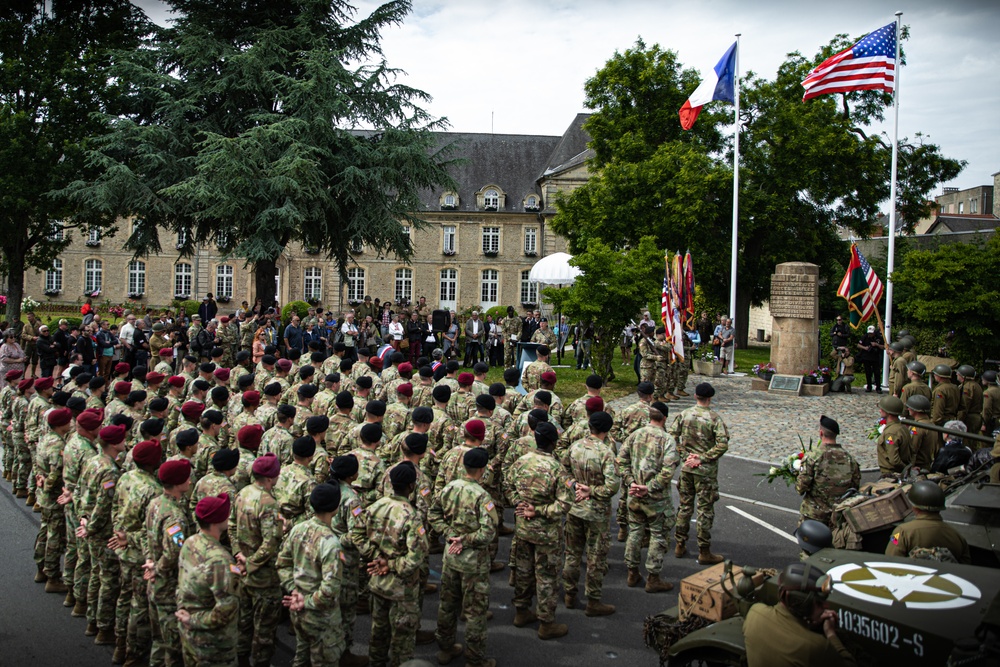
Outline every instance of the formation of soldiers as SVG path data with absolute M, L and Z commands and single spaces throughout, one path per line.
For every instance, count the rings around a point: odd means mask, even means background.
M 665 328 L 641 324 L 639 328 L 639 371 L 640 379 L 653 385 L 656 399 L 666 402 L 689 396 L 685 391 L 689 370 L 689 362 L 693 348 L 690 338 L 684 334 L 683 339 L 685 354 L 683 358 L 676 354 L 670 342 L 666 339 Z
M 411 657 L 416 644 L 437 643 L 441 665 L 464 653 L 469 665 L 493 665 L 486 648 L 491 573 L 506 567 L 496 559 L 500 536 L 511 536 L 510 574 L 517 627 L 536 626 L 539 639 L 563 637 L 569 629 L 554 618 L 561 591 L 564 604 L 596 617 L 615 613 L 601 598 L 608 563 L 612 501 L 618 493 L 618 539 L 625 542 L 629 585 L 653 594 L 673 588 L 661 575 L 672 532 L 677 558 L 686 555 L 691 516 L 697 510 L 698 563 L 721 562 L 710 549 L 718 460 L 728 449 L 728 429 L 711 407 L 713 387 L 698 385 L 695 405 L 673 418 L 649 381 L 638 384 L 639 401 L 615 414 L 601 398 L 602 379 L 590 376 L 586 394 L 571 401 L 560 398 L 547 344 L 539 346 L 539 358 L 522 369 L 507 368 L 504 383 L 485 384 L 486 367 L 460 373 L 458 363 L 421 360 L 416 368 L 395 352 L 386 363 L 361 348 L 356 364 L 339 345 L 331 355 L 284 359 L 270 348 L 256 366 L 240 351 L 230 369 L 187 357 L 178 376 L 165 367 L 116 367 L 112 383 L 76 369 L 58 390 L 51 378 L 23 379 L 12 371 L 0 396 L 6 478 L 42 519 L 34 552 L 37 582 L 59 595 L 98 644 L 115 645 L 114 663 L 130 665 L 271 664 L 278 625 L 289 614 L 296 639 L 295 665 L 398 665 Z M 362 614 L 372 616 L 368 656 L 355 652 L 354 627 Z M 440 594 L 435 630 L 419 629 L 426 596 Z M 429 554 L 444 554 L 440 587 L 429 584 Z M 669 487 L 679 465 L 680 504 L 675 515 Z M 466 620 L 465 646 L 455 642 L 458 618 Z M 515 526 L 504 525 L 503 509 L 511 508 Z M 583 607 L 578 586 L 585 559 Z

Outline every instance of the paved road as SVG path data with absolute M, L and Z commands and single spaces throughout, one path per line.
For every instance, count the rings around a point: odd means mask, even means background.
M 512 589 L 507 586 L 508 571 L 494 574 L 491 607 L 495 616 L 490 623 L 489 652 L 503 666 L 517 663 L 573 666 L 606 664 L 657 665 L 655 653 L 643 645 L 641 628 L 644 618 L 676 604 L 676 591 L 653 596 L 625 586 L 626 570 L 623 564 L 624 545 L 613 540 L 604 601 L 618 606 L 618 613 L 606 618 L 586 618 L 581 609 L 570 611 L 560 605 L 556 620 L 570 624 L 570 634 L 562 640 L 539 642 L 533 630 L 513 628 Z M 62 596 L 44 594 L 41 585 L 33 583 L 32 543 L 37 532 L 38 516 L 11 495 L 9 482 L 0 482 L 0 558 L 6 566 L 0 589 L 0 667 L 60 665 L 69 661 L 81 667 L 110 665 L 111 648 L 96 646 L 84 634 L 85 620 L 70 617 L 69 610 L 62 606 Z M 736 459 L 724 459 L 720 471 L 721 491 L 747 500 L 723 497 L 717 505 L 713 549 L 740 564 L 780 567 L 796 559 L 799 548 L 786 537 L 797 525 L 798 496 L 783 483 L 761 484 L 756 474 L 767 469 L 762 464 Z M 691 555 L 679 560 L 670 555 L 662 576 L 674 582 L 701 569 Z M 290 665 L 295 640 L 284 627 L 279 632 L 279 645 L 274 666 Z M 436 594 L 425 601 L 423 628 L 433 628 L 437 598 Z M 369 617 L 359 617 L 357 637 L 363 652 L 369 632 Z M 435 646 L 417 648 L 417 656 L 434 661 Z M 506 559 L 510 538 L 501 538 L 500 557 Z M 440 575 L 440 556 L 432 559 L 432 578 Z M 744 516 L 751 516 L 771 526 L 773 530 Z M 757 501 L 781 507 L 784 511 L 753 502 Z M 695 546 L 693 529 L 689 549 Z M 461 658 L 451 664 L 464 665 Z

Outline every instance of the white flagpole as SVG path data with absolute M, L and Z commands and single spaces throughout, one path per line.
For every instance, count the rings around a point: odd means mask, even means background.
M 735 70 L 734 77 L 734 156 L 733 167 L 734 171 L 733 188 L 732 235 L 731 246 L 730 316 L 734 330 L 736 322 L 737 298 L 736 294 L 737 286 L 738 229 L 739 194 L 739 150 L 740 128 L 739 114 L 740 110 L 739 57 L 739 39 L 741 34 L 737 32 L 736 37 Z M 728 373 L 734 373 L 734 353 L 730 358 Z M 735 353 L 736 345 L 734 339 L 733 349 Z
M 883 360 L 883 386 L 888 386 L 889 365 L 888 346 L 892 341 L 892 329 L 893 283 L 891 277 L 894 267 L 894 257 L 896 229 L 897 170 L 898 152 L 899 98 L 900 77 L 901 73 L 900 44 L 900 25 L 903 12 L 895 12 L 896 20 L 895 32 L 896 36 L 896 48 L 894 68 L 893 104 L 894 114 L 891 165 L 891 177 L 889 213 L 888 249 L 885 302 L 885 314 L 884 323 L 886 348 Z

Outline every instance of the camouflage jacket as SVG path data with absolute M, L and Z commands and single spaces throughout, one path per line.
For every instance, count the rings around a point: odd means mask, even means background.
M 146 534 L 143 544 L 145 559 L 153 561 L 155 565 L 155 578 L 151 587 L 151 600 L 157 604 L 172 605 L 176 604 L 176 594 L 178 570 L 178 560 L 183 543 L 190 535 L 191 525 L 184 499 L 176 500 L 162 492 L 150 502 L 145 515 L 144 529 Z
M 266 402 L 262 402 L 258 407 L 254 414 L 257 420 L 263 427 L 266 432 L 276 426 L 277 406 L 271 403 Z
M 533 334 L 530 341 L 532 343 L 538 343 L 547 345 L 551 350 L 555 351 L 557 344 L 557 340 L 555 335 L 551 329 L 547 329 L 543 330 L 539 327 Z
M 562 413 L 561 424 L 564 429 L 569 429 L 575 422 L 587 420 L 586 402 L 591 396 L 586 394 L 574 400 L 568 407 L 564 408 Z M 614 412 L 606 406 L 604 411 L 609 413 L 614 418 Z
M 74 518 L 78 516 L 83 494 L 79 486 L 83 468 L 85 462 L 100 453 L 95 443 L 74 432 L 69 438 L 63 452 L 63 484 L 73 495 L 73 502 L 65 507 L 69 510 L 72 506 L 72 514 Z
M 677 443 L 678 454 L 682 461 L 690 454 L 698 454 L 702 464 L 695 468 L 684 466 L 682 472 L 703 476 L 718 477 L 718 459 L 722 457 L 728 449 L 729 436 L 727 427 L 718 414 L 706 407 L 696 405 L 682 411 L 674 421 L 669 431 Z
M 305 406 L 300 403 L 294 406 L 296 410 L 296 414 L 291 427 L 291 433 L 296 438 L 306 435 L 306 420 L 310 417 L 314 416 L 310 406 Z
M 804 497 L 799 511 L 803 517 L 829 523 L 834 506 L 849 489 L 859 489 L 861 481 L 860 466 L 852 455 L 838 444 L 825 444 L 821 444 L 805 454 L 795 484 L 796 491 Z
M 462 423 L 471 418 L 476 414 L 476 405 L 474 395 L 470 392 L 457 391 L 459 392 L 453 392 L 449 400 L 446 411 L 451 420 L 457 423 Z
M 464 456 L 466 452 L 470 451 L 471 447 L 467 447 L 463 440 L 455 446 L 450 449 L 441 459 L 437 475 L 433 482 L 434 496 L 437 497 L 446 485 L 457 479 L 466 477 L 464 470 Z
M 535 360 L 524 367 L 522 371 L 521 380 L 521 385 L 526 391 L 530 392 L 536 390 L 540 387 L 540 379 L 542 374 L 546 372 L 553 371 L 552 367 L 546 362 Z
M 341 500 L 331 525 L 334 531 L 340 539 L 344 552 L 349 567 L 356 567 L 359 561 L 359 555 L 350 537 L 354 527 L 363 511 L 363 504 L 356 491 L 349 485 L 342 482 L 337 482 L 341 492 Z
M 292 447 L 295 438 L 288 429 L 280 425 L 275 425 L 266 431 L 263 436 L 259 451 L 259 455 L 264 455 L 268 453 L 274 453 L 283 467 L 292 463 Z
M 273 495 L 279 505 L 280 511 L 285 520 L 286 530 L 291 527 L 311 517 L 313 513 L 309 500 L 311 492 L 315 485 L 313 469 L 298 462 L 294 462 L 287 466 L 282 466 L 281 474 L 275 487 Z
M 609 446 L 594 436 L 589 435 L 585 438 L 575 441 L 569 448 L 564 463 L 567 472 L 577 483 L 590 487 L 590 498 L 580 501 L 574 501 L 568 513 L 586 521 L 608 520 L 611 512 L 611 500 L 621 487 L 621 478 L 614 453 Z
M 508 499 L 512 498 L 514 493 L 513 484 L 514 480 L 510 472 L 515 463 L 527 452 L 537 450 L 534 434 L 529 432 L 529 434 L 513 440 L 506 449 L 501 467 L 504 472 L 502 479 L 502 486 L 504 494 Z
M 11 406 L 12 418 L 11 425 L 13 429 L 12 434 L 12 438 L 15 443 L 27 443 L 26 423 L 27 419 L 27 410 L 29 403 L 29 399 L 21 395 L 17 395 L 12 401 L 12 408 Z
M 407 429 L 397 434 L 390 439 L 384 438 L 376 452 L 380 459 L 388 466 L 392 463 L 398 461 L 402 456 L 402 444 L 406 437 L 412 433 L 416 433 L 411 429 Z M 425 467 L 424 461 L 431 454 L 427 453 L 421 461 L 421 468 Z
M 515 316 L 513 317 L 505 317 L 503 324 L 501 326 L 501 330 L 504 337 L 508 344 L 516 343 L 519 340 L 522 330 L 523 323 L 520 317 Z
M 505 386 L 505 394 L 502 402 L 498 403 L 498 407 L 500 407 L 512 414 L 516 407 L 522 395 L 516 388 L 516 386 Z
M 406 498 L 415 509 L 422 522 L 427 527 L 428 513 L 432 495 L 431 483 L 427 475 L 417 467 L 417 477 L 413 493 Z M 379 498 L 393 496 L 393 489 L 388 471 L 402 461 L 398 460 L 387 467 L 379 482 L 377 491 Z
M 312 412 L 316 415 L 328 415 L 332 406 L 335 410 L 335 394 L 328 389 L 324 385 L 314 398 L 311 408 Z
M 650 425 L 638 429 L 626 438 L 619 451 L 618 462 L 622 477 L 623 494 L 633 484 L 648 486 L 648 495 L 642 499 L 634 498 L 639 503 L 653 507 L 668 507 L 671 502 L 670 489 L 671 479 L 679 461 L 675 440 L 662 428 Z
M 240 571 L 233 559 L 219 541 L 204 533 L 200 532 L 184 540 L 178 561 L 177 607 L 190 613 L 190 622 L 188 628 L 190 642 L 185 642 L 185 650 L 192 644 L 196 646 L 207 639 L 211 645 L 211 650 L 227 654 L 230 646 L 234 655 L 237 638 L 237 623 L 239 612 L 239 597 L 237 593 Z
M 416 511 L 406 499 L 396 496 L 390 496 L 376 501 L 360 514 L 361 519 L 355 525 L 351 538 L 365 562 L 381 557 L 387 560 L 389 572 L 385 575 L 371 577 L 369 581 L 370 590 L 384 599 L 399 601 L 409 599 L 416 600 L 420 577 L 419 570 L 426 558 L 429 548 L 424 524 L 416 519 Z
M 52 407 L 50 400 L 37 393 L 33 395 L 28 403 L 24 426 L 24 430 L 26 442 L 35 444 L 39 443 L 43 435 L 48 432 L 48 426 L 43 415 Z
M 358 425 L 349 414 L 340 413 L 334 406 L 334 412 L 329 415 L 330 423 L 325 438 L 327 448 L 331 453 L 338 454 L 343 451 L 342 444 L 344 440 L 350 432 Z
M 340 628 L 340 614 L 339 599 L 346 561 L 340 541 L 332 528 L 315 517 L 294 527 L 282 545 L 276 561 L 277 574 L 282 588 L 286 592 L 299 591 L 305 598 L 305 611 L 325 613 L 324 619 L 334 628 Z
M 560 397 L 550 390 L 552 401 L 548 409 L 549 415 L 549 420 L 556 426 L 562 428 L 564 421 L 564 410 Z M 520 399 L 512 414 L 515 419 L 519 417 L 523 414 L 531 411 L 534 407 L 534 398 L 539 389 L 534 389 Z
M 511 492 L 509 496 L 513 505 L 526 501 L 534 507 L 535 515 L 531 520 L 520 518 L 516 520 L 515 533 L 518 539 L 535 544 L 557 545 L 560 540 L 561 519 L 568 511 L 574 500 L 574 482 L 551 454 L 536 449 L 521 456 L 509 470 Z
M 234 504 L 234 518 L 230 524 L 230 535 L 234 553 L 242 553 L 246 559 L 246 575 L 242 582 L 244 586 L 252 588 L 273 588 L 279 586 L 279 579 L 276 567 L 276 560 L 281 544 L 283 532 L 283 524 L 277 501 L 273 495 L 256 484 L 251 484 L 239 493 Z
M 385 472 L 386 467 L 381 458 L 372 450 L 360 447 L 348 452 L 358 459 L 359 468 L 357 477 L 352 485 L 365 507 L 372 505 L 379 497 L 379 491 L 378 487 Z
M 390 439 L 399 433 L 411 427 L 411 411 L 409 406 L 397 401 L 388 405 L 382 423 L 383 432 L 386 439 Z
M 63 507 L 55 501 L 62 492 L 64 484 L 63 474 L 64 470 L 64 452 L 66 445 L 66 436 L 61 436 L 53 432 L 49 432 L 43 436 L 36 449 L 34 460 L 33 476 L 40 475 L 44 477 L 43 485 L 37 491 L 37 502 L 45 510 L 59 510 Z
M 113 522 L 115 532 L 124 532 L 126 536 L 126 548 L 119 554 L 122 562 L 138 565 L 143 563 L 148 549 L 146 542 L 148 538 L 145 528 L 145 524 L 148 507 L 153 499 L 162 494 L 162 487 L 158 479 L 152 474 L 140 469 L 135 469 L 122 475 L 119 481 L 113 508 Z
M 196 486 L 197 482 L 212 469 L 212 460 L 214 456 L 222 447 L 217 439 L 202 432 L 199 437 L 198 446 L 193 462 L 194 468 L 191 473 L 192 477 L 192 486 Z
M 102 454 L 90 458 L 84 464 L 81 475 L 80 486 L 83 490 L 83 496 L 80 506 L 79 516 L 88 520 L 87 526 L 88 538 L 96 540 L 106 540 L 111 537 L 113 528 L 112 519 L 112 512 L 117 483 L 122 473 L 118 464 L 111 458 Z
M 433 407 L 433 394 L 434 384 L 426 384 L 414 383 L 410 406 L 411 408 L 422 407 Z
M 435 499 L 430 508 L 430 522 L 435 531 L 445 536 L 462 538 L 462 551 L 459 555 L 449 554 L 446 548 L 443 558 L 443 567 L 455 571 L 466 573 L 488 574 L 491 559 L 488 548 L 495 536 L 499 522 L 498 514 L 491 495 L 477 482 L 467 478 L 460 478 L 449 483 Z
M 236 488 L 231 478 L 213 468 L 210 472 L 200 479 L 191 489 L 188 507 L 192 525 L 197 525 L 195 510 L 198 502 L 204 498 L 212 496 L 217 496 L 221 493 L 228 494 L 231 502 L 230 515 L 230 525 L 235 515 Z M 224 533 L 221 540 L 227 547 L 232 543 Z

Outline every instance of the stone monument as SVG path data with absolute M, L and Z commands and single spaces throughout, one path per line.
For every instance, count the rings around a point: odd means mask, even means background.
M 788 262 L 777 265 L 771 280 L 770 310 L 772 318 L 772 336 L 771 359 L 779 374 L 798 375 L 814 370 L 819 364 L 818 338 L 819 322 L 818 293 L 818 265 L 802 262 Z

